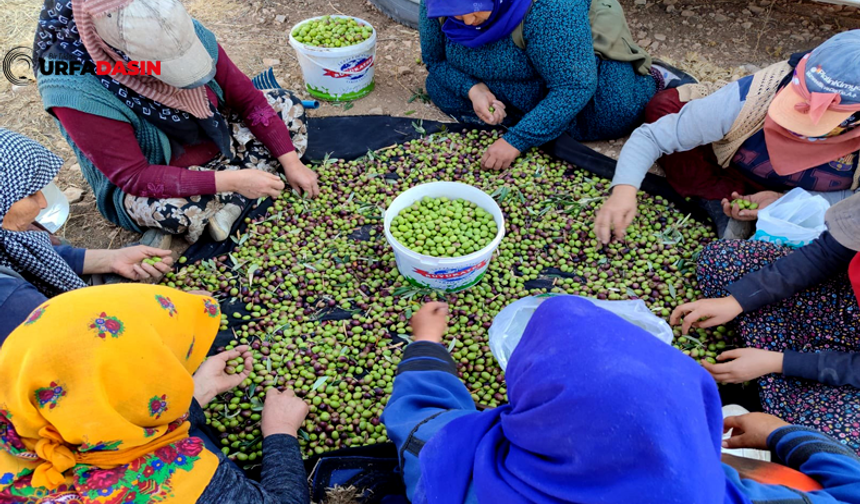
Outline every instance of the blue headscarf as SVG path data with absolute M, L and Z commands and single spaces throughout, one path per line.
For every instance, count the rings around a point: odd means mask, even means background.
M 442 30 L 450 41 L 472 48 L 496 42 L 509 36 L 523 20 L 532 4 L 532 0 L 426 0 L 427 16 L 432 19 L 443 17 L 447 18 L 442 26 Z M 469 26 L 454 17 L 481 11 L 491 11 L 492 13 L 487 21 L 478 26 Z
M 506 376 L 510 404 L 492 410 L 455 419 L 434 435 L 421 451 L 422 488 L 428 503 L 463 503 L 472 485 L 479 503 L 503 502 L 507 504 L 533 503 L 620 504 L 640 503 L 681 504 L 720 504 L 745 501 L 729 488 L 720 461 L 722 425 L 721 405 L 715 381 L 690 358 L 641 329 L 583 299 L 565 296 L 546 300 L 535 313 L 511 359 Z

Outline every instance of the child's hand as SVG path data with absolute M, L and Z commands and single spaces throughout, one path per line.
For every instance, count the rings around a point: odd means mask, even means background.
M 748 448 L 768 450 L 767 441 L 771 433 L 780 428 L 791 425 L 779 418 L 765 413 L 749 413 L 745 415 L 725 417 L 724 422 L 724 433 L 732 428 L 732 434 L 730 438 L 721 442 L 724 448 Z
M 440 343 L 448 325 L 448 304 L 441 302 L 430 302 L 421 307 L 412 317 L 410 322 L 413 332 L 413 341 L 428 341 Z

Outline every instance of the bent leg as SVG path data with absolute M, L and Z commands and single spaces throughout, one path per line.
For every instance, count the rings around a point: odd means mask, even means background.
M 567 132 L 577 141 L 592 141 L 614 139 L 627 135 L 642 122 L 644 109 L 656 91 L 657 84 L 652 75 L 638 75 L 629 63 L 598 60 L 598 82 L 594 96 L 577 116 Z
M 471 101 L 458 95 L 447 87 L 447 86 L 431 73 L 427 76 L 425 84 L 426 90 L 432 101 L 440 110 L 456 119 L 457 121 L 465 123 L 476 124 L 481 122 L 475 114 L 472 105 Z

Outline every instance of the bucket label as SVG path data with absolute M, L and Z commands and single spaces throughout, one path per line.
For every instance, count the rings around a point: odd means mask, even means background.
M 367 70 L 374 65 L 374 59 L 372 55 L 350 60 L 341 65 L 340 71 L 325 69 L 324 76 L 338 79 L 347 78 L 350 80 L 357 80 L 363 78 L 365 75 Z
M 451 270 L 438 270 L 434 272 L 429 272 L 413 267 L 414 273 L 430 280 L 438 280 L 450 282 L 458 281 L 473 272 L 482 268 L 487 265 L 488 261 L 484 260 L 474 265 L 468 266 L 464 268 Z

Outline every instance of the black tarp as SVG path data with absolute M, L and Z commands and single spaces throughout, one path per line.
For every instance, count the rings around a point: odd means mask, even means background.
M 425 135 L 442 131 L 457 132 L 474 129 L 493 129 L 486 126 L 444 123 L 386 116 L 345 116 L 316 118 L 308 121 L 309 146 L 302 160 L 307 164 L 323 161 L 327 157 L 348 160 L 356 159 L 372 151 L 420 138 Z M 617 161 L 595 151 L 566 134 L 541 148 L 550 155 L 603 178 L 612 179 Z M 662 177 L 648 173 L 642 185 L 642 190 L 654 195 L 659 195 L 674 203 L 680 212 L 691 214 L 694 218 L 703 222 L 709 222 L 708 217 L 701 208 L 679 196 Z M 204 234 L 199 241 L 185 251 L 184 256 L 189 263 L 229 254 L 236 244 L 230 239 L 217 243 Z M 231 231 L 232 236 L 244 230 L 246 217 L 254 218 L 265 213 L 272 204 L 270 199 L 260 203 L 248 206 Z M 564 273 L 554 267 L 541 272 L 541 277 L 526 284 L 528 289 L 551 288 L 554 277 L 578 278 L 573 274 Z M 222 299 L 221 303 L 223 312 L 229 314 L 230 326 L 240 325 L 242 320 L 231 317 L 233 313 L 247 314 L 244 303 L 237 299 Z M 322 315 L 321 320 L 338 320 L 351 317 L 350 312 L 336 308 Z M 233 338 L 230 329 L 219 334 L 213 347 L 213 351 Z M 367 229 L 356 229 L 353 235 L 354 239 L 367 239 Z

